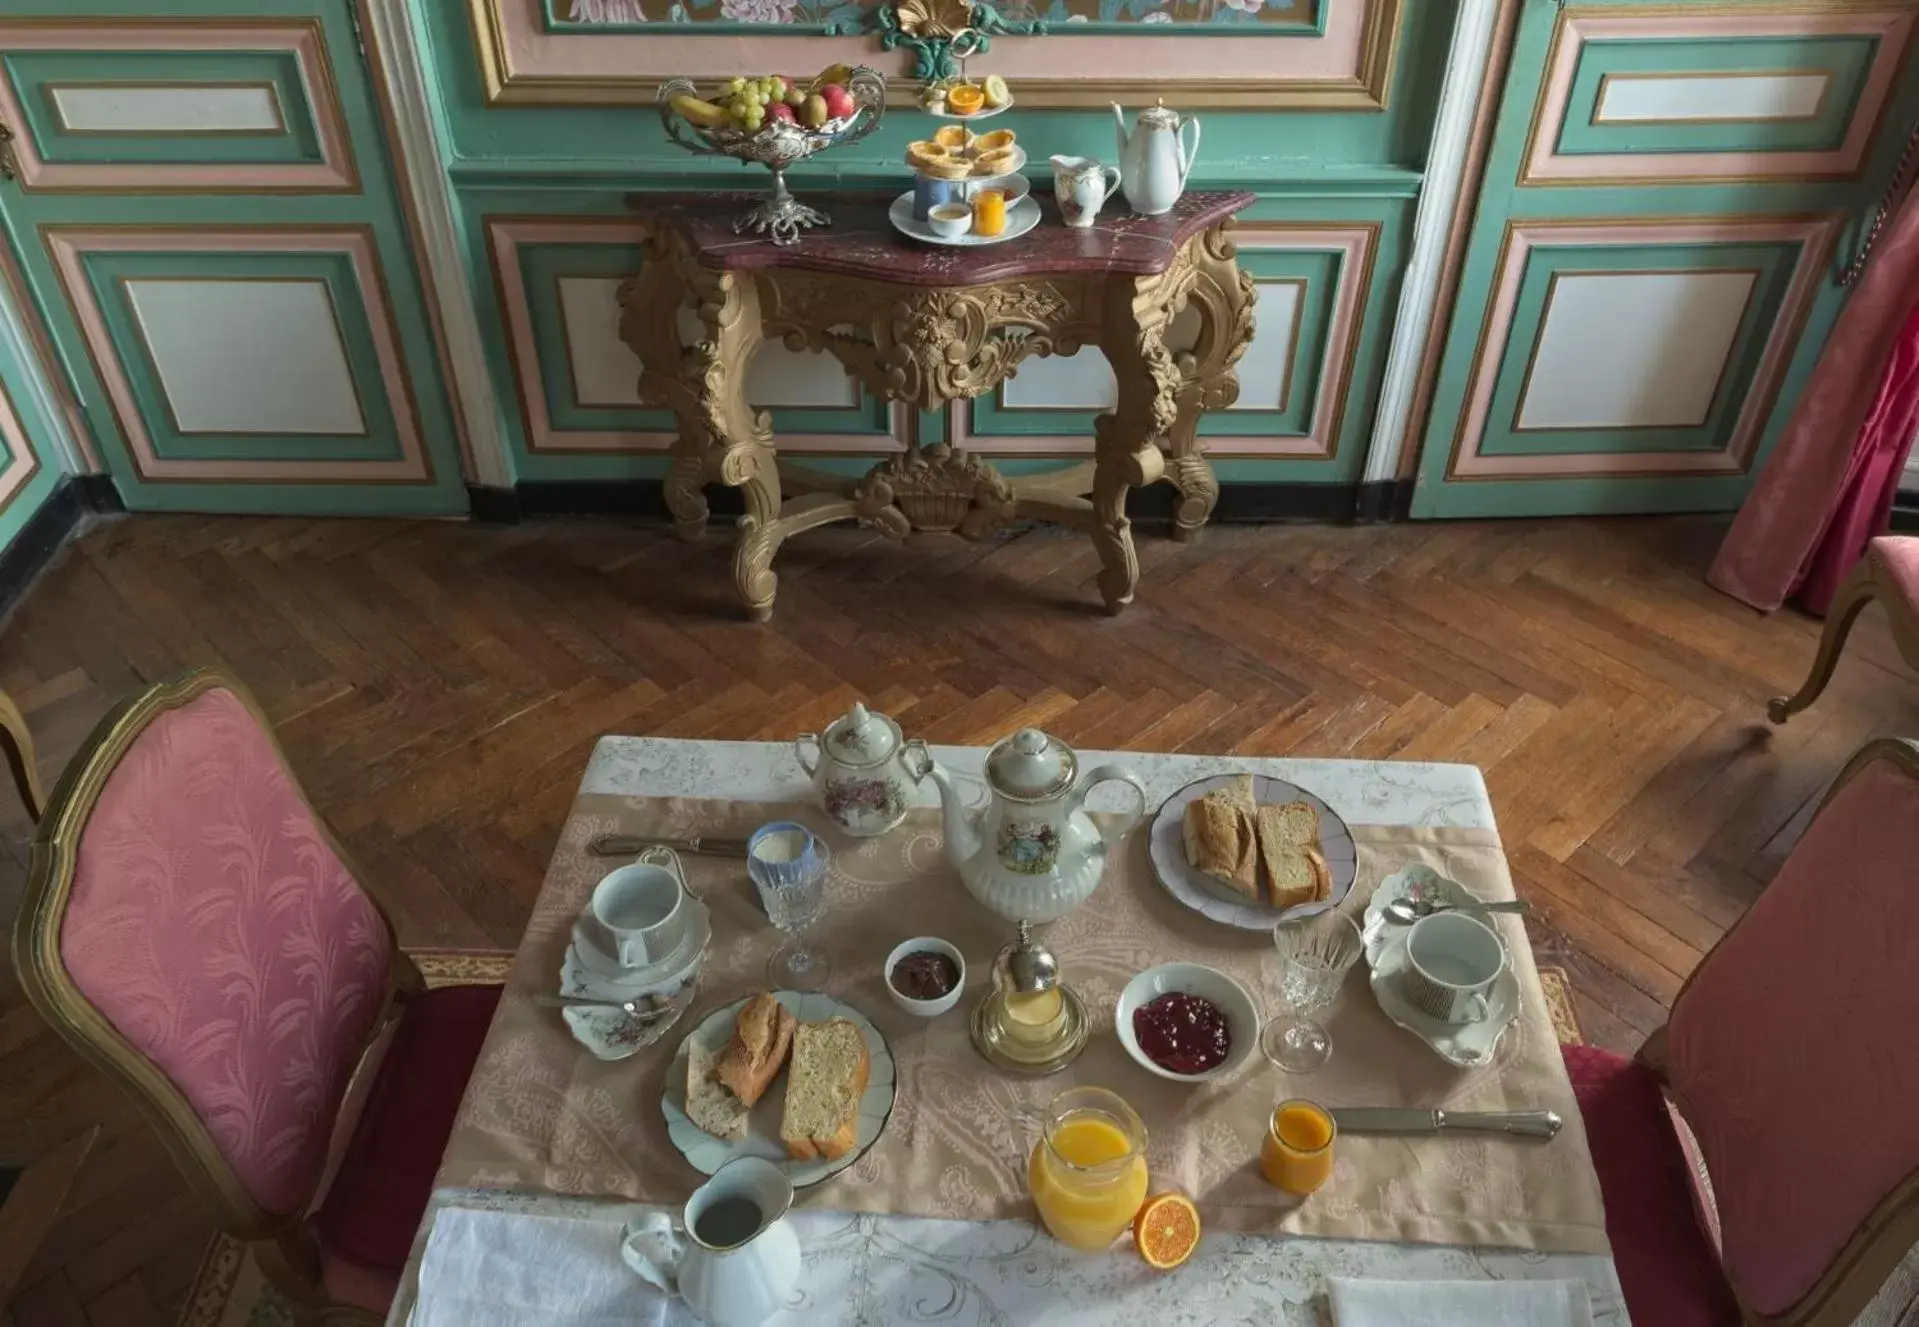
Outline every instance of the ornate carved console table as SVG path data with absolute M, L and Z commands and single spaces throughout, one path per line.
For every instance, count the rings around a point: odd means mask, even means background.
M 1231 405 L 1239 391 L 1234 366 L 1253 336 L 1254 283 L 1236 266 L 1232 215 L 1252 201 L 1250 193 L 1190 193 L 1160 218 L 1118 217 L 1085 231 L 1049 223 L 1001 247 L 932 249 L 911 244 L 890 229 L 883 199 L 836 199 L 832 225 L 787 248 L 732 233 L 739 198 L 712 194 L 644 196 L 634 205 L 653 221 L 642 271 L 621 287 L 621 335 L 642 360 L 641 397 L 675 412 L 679 432 L 664 493 L 681 538 L 699 538 L 710 513 L 702 488 L 714 481 L 741 488 L 745 504 L 733 563 L 737 590 L 754 619 L 769 619 L 777 587 L 772 560 L 786 538 L 823 524 L 852 518 L 899 538 L 917 529 L 981 538 L 1018 519 L 1048 519 L 1088 531 L 1102 559 L 1098 585 L 1110 613 L 1132 601 L 1140 571 L 1124 506 L 1129 489 L 1167 479 L 1178 488 L 1174 536 L 1189 539 L 1207 523 L 1219 491 L 1197 430 L 1202 412 Z M 1096 419 L 1094 461 L 1038 476 L 1007 478 L 982 459 L 941 445 L 908 448 L 852 484 L 778 459 L 769 416 L 750 407 L 743 392 L 755 348 L 772 336 L 792 349 L 825 350 L 880 398 L 925 410 L 992 391 L 1028 357 L 1099 347 L 1118 381 L 1117 405 Z M 1197 314 L 1197 337 L 1189 347 L 1168 344 L 1173 319 L 1190 306 Z M 691 308 L 704 332 L 697 345 L 683 346 L 677 314 Z

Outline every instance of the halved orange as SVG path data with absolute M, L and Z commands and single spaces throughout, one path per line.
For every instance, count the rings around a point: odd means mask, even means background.
M 984 93 L 979 87 L 968 84 L 961 84 L 947 89 L 946 100 L 948 109 L 954 113 L 962 116 L 974 114 L 979 111 L 984 103 Z
M 1181 1193 L 1165 1192 L 1148 1198 L 1136 1217 L 1134 1225 L 1134 1243 L 1141 1257 L 1152 1267 L 1162 1270 L 1178 1267 L 1190 1257 L 1199 1242 L 1201 1231 L 1200 1219 L 1194 1204 Z

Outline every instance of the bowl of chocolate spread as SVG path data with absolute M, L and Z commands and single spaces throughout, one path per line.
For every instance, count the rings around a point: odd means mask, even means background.
M 897 945 L 889 955 L 883 970 L 888 992 L 899 1007 L 915 1015 L 930 1017 L 947 1012 L 959 1002 L 965 985 L 966 965 L 962 954 L 953 944 L 935 937 L 918 937 Z

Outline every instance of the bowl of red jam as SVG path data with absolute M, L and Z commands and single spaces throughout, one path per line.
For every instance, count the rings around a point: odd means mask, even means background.
M 1258 1042 L 1260 1022 L 1257 1004 L 1244 986 L 1224 972 L 1198 963 L 1167 963 L 1150 968 L 1135 976 L 1120 993 L 1115 1015 L 1116 1032 L 1129 1055 L 1151 1073 L 1171 1081 L 1194 1083 L 1211 1081 L 1231 1076 L 1248 1061 Z

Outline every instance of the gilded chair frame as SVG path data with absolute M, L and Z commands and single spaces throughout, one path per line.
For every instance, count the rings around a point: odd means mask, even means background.
M 30 1002 L 70 1045 L 132 1098 L 195 1191 L 213 1207 L 223 1231 L 250 1242 L 261 1271 L 284 1293 L 313 1307 L 329 1303 L 320 1287 L 319 1253 L 305 1229 L 306 1210 L 280 1215 L 264 1211 L 240 1182 L 191 1104 L 162 1070 L 132 1045 L 82 993 L 64 966 L 59 942 L 76 872 L 78 844 L 105 785 L 131 747 L 154 720 L 213 690 L 226 689 L 244 705 L 262 730 L 295 791 L 327 843 L 371 901 L 386 930 L 391 958 L 383 1008 L 356 1057 L 356 1074 L 403 998 L 425 988 L 419 970 L 399 948 L 390 916 L 366 888 L 362 874 L 307 797 L 258 702 L 238 680 L 218 668 L 198 668 L 165 681 L 120 703 L 100 721 L 57 781 L 33 839 L 24 895 L 11 937 L 15 967 Z M 366 1320 L 361 1311 L 342 1308 L 337 1311 L 356 1321 Z
M 1754 1327 L 1850 1327 L 1887 1279 L 1919 1242 L 1919 1169 L 1915 1169 L 1894 1186 L 1866 1217 L 1802 1299 L 1781 1314 L 1760 1314 L 1741 1301 L 1739 1307 L 1746 1323 Z M 1851 779 L 1878 762 L 1888 762 L 1905 776 L 1919 782 L 1919 740 L 1880 737 L 1860 748 L 1836 776 L 1815 812 L 1815 820 Z M 1690 1128 L 1695 1117 L 1683 1094 L 1673 1089 L 1668 1076 L 1668 1023 L 1652 1032 L 1636 1057 L 1656 1074 Z M 1732 926 L 1683 983 L 1672 1005 L 1680 1009 L 1692 984 L 1738 928 L 1744 917 Z
M 1894 642 L 1908 665 L 1919 671 L 1919 619 L 1877 559 L 1869 554 L 1841 582 L 1827 611 L 1824 628 L 1806 680 L 1792 697 L 1776 697 L 1767 703 L 1768 716 L 1774 724 L 1784 724 L 1790 716 L 1810 707 L 1827 687 L 1856 619 L 1868 603 L 1876 599 L 1884 605 Z

